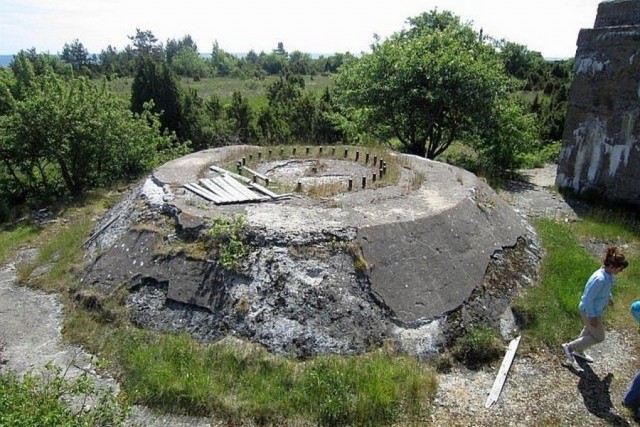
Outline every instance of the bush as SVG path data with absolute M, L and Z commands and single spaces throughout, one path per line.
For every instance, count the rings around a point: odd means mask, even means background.
M 217 257 L 221 265 L 228 269 L 233 269 L 248 255 L 248 249 L 244 241 L 244 231 L 245 217 L 241 215 L 236 215 L 231 221 L 223 217 L 218 217 L 214 218 L 211 227 L 208 232 L 205 244 L 208 250 L 212 251 L 213 255 Z

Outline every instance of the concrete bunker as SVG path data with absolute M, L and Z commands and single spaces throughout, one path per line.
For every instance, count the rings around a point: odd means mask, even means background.
M 101 220 L 87 246 L 87 266 L 83 281 L 83 290 L 107 291 L 122 285 L 128 289 L 127 307 L 133 321 L 140 326 L 166 331 L 186 332 L 200 340 L 213 341 L 232 335 L 262 344 L 273 353 L 301 357 L 327 353 L 356 354 L 391 341 L 400 350 L 419 355 L 433 354 L 473 326 L 482 324 L 496 329 L 507 340 L 517 332 L 509 302 L 518 292 L 536 282 L 540 249 L 531 226 L 482 180 L 463 169 L 417 157 L 388 152 L 375 156 L 361 147 L 313 147 L 292 152 L 293 147 L 232 146 L 198 152 L 166 163 L 157 169 Z M 270 181 L 269 191 L 290 196 L 234 203 L 215 203 L 185 188 L 186 184 L 219 177 L 221 168 L 236 173 L 237 162 Z M 243 235 L 248 251 L 236 267 L 227 268 L 218 260 L 197 249 L 200 238 L 209 231 L 213 218 L 240 216 L 244 219 Z M 386 180 L 379 177 L 387 161 L 391 163 Z M 250 169 L 241 161 L 252 156 Z

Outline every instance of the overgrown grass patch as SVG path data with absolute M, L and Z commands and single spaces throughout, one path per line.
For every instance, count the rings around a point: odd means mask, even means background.
M 541 266 L 541 283 L 529 289 L 525 297 L 521 298 L 516 304 L 525 312 L 534 314 L 535 318 L 525 332 L 537 341 L 553 346 L 578 333 L 581 327 L 581 322 L 577 308 L 586 280 L 599 265 L 577 241 L 569 227 L 565 224 L 546 219 L 540 219 L 534 222 L 546 253 Z
M 225 342 L 212 345 L 201 345 L 188 337 L 180 335 L 161 335 L 146 331 L 123 331 L 118 336 L 117 360 L 123 372 L 123 389 L 133 402 L 189 414 L 212 414 L 237 421 L 249 419 L 260 424 L 277 424 L 300 416 L 320 425 L 387 425 L 400 420 L 424 419 L 436 388 L 435 374 L 429 367 L 413 358 L 381 351 L 352 357 L 326 356 L 301 362 L 268 354 L 264 349 L 255 345 Z
M 90 218 L 86 217 L 74 222 L 73 227 L 62 227 L 47 238 L 40 248 L 35 261 L 19 267 L 19 280 L 24 281 L 29 280 L 30 285 L 46 291 L 64 291 L 79 269 L 82 262 L 83 253 L 82 246 L 94 224 Z M 46 272 L 36 277 L 30 277 L 37 267 L 47 266 Z
M 502 356 L 504 352 L 504 346 L 501 340 L 493 330 L 487 327 L 479 326 L 470 330 L 469 332 L 458 339 L 452 349 L 452 354 L 455 359 L 464 364 L 472 370 L 496 360 Z
M 0 426 L 26 427 L 37 426 L 42 427 L 118 426 L 123 425 L 130 408 L 107 389 L 98 390 L 92 380 L 85 373 L 71 381 L 66 379 L 61 369 L 49 364 L 43 374 L 29 372 L 21 378 L 11 372 L 0 375 Z M 81 401 L 90 397 L 92 404 L 87 407 L 83 405 L 74 408 L 68 401 L 69 397 Z
M 4 264 L 7 260 L 15 251 L 19 247 L 34 237 L 38 235 L 40 229 L 34 225 L 27 223 L 16 225 L 9 227 L 3 227 L 0 231 L 0 265 Z
M 579 240 L 588 240 L 593 239 L 608 242 L 614 245 L 637 241 L 640 236 L 640 216 L 635 212 L 624 210 L 616 210 L 604 208 L 596 208 L 587 216 L 572 226 L 576 236 Z

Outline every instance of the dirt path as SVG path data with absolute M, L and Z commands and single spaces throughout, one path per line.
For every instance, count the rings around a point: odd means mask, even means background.
M 457 369 L 441 377 L 432 419 L 434 426 L 517 426 L 566 425 L 577 426 L 636 425 L 629 413 L 619 404 L 629 381 L 638 367 L 635 349 L 640 346 L 638 335 L 626 335 L 610 330 L 605 344 L 595 346 L 592 352 L 597 361 L 585 367 L 585 372 L 581 375 L 564 366 L 560 349 L 525 355 L 517 354 L 498 402 L 489 409 L 483 408 L 499 367 L 499 363 L 479 371 Z M 91 372 L 99 384 L 117 389 L 117 384 L 111 379 L 98 376 L 92 368 L 93 358 L 80 348 L 63 344 L 61 339 L 62 309 L 58 297 L 16 285 L 16 272 L 14 264 L 0 268 L 0 348 L 4 362 L 0 369 L 12 369 L 19 373 L 42 368 L 46 362 L 53 361 L 64 368 L 69 367 L 69 375 L 74 376 L 82 372 Z M 575 217 L 581 206 L 570 206 L 557 194 L 545 187 L 552 186 L 556 167 L 547 167 L 529 172 L 529 182 L 512 183 L 502 195 L 517 209 L 527 216 Z M 136 407 L 130 424 L 155 427 L 182 426 L 214 426 L 213 420 L 207 419 L 154 414 L 146 408 Z

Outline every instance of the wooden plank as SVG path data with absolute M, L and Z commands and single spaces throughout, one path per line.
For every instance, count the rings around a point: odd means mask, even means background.
M 214 165 L 209 167 L 211 168 L 210 169 L 223 175 L 227 173 L 230 177 L 231 176 L 240 181 L 248 184 L 248 183 L 252 182 L 252 180 L 248 178 L 238 174 L 234 173 L 222 168 L 221 168 Z
M 216 179 L 203 179 L 203 181 L 207 183 L 211 186 L 215 188 L 219 188 L 223 191 L 231 195 L 238 202 L 247 200 L 248 198 L 247 196 L 239 192 L 224 182 Z
M 264 175 L 245 166 L 242 166 L 242 168 L 253 175 L 254 175 L 266 182 L 269 178 L 268 177 Z
M 254 193 L 247 193 L 235 187 L 228 182 L 223 179 L 223 178 L 219 176 L 209 180 L 212 182 L 222 188 L 226 191 L 236 196 L 240 200 L 245 201 L 253 199 L 256 197 Z
M 259 194 L 254 192 L 236 180 L 232 177 L 228 175 L 224 175 L 220 177 L 218 177 L 242 193 L 245 194 L 253 200 L 261 200 L 265 198 Z
M 491 407 L 498 399 L 501 392 L 508 373 L 516 353 L 521 337 L 521 335 L 512 340 L 509 345 L 502 363 L 489 395 L 485 404 L 485 408 Z
M 190 184 L 188 183 L 183 185 L 183 187 L 204 198 L 217 204 L 219 204 L 223 201 L 217 195 L 203 188 L 196 184 Z
M 253 188 L 265 194 L 274 199 L 278 199 L 279 195 L 256 183 L 251 182 L 248 185 Z
M 279 194 L 275 193 L 260 185 L 252 182 L 248 185 L 267 195 L 273 199 L 279 199 L 289 197 L 293 196 L 292 195 L 291 193 L 283 194 Z
M 253 198 L 260 196 L 256 194 L 247 187 L 229 175 L 225 174 L 215 178 L 223 181 L 238 191 Z
M 229 192 L 207 179 L 200 179 L 199 181 L 201 185 L 205 187 L 210 191 L 216 194 L 227 202 L 231 203 L 239 201 L 237 196 Z
M 236 200 L 229 195 L 223 192 L 219 189 L 208 184 L 204 182 L 200 182 L 200 185 L 196 184 L 191 184 L 193 185 L 197 185 L 203 188 L 207 191 L 214 195 L 215 195 L 215 197 L 219 199 L 221 203 L 230 203 Z

